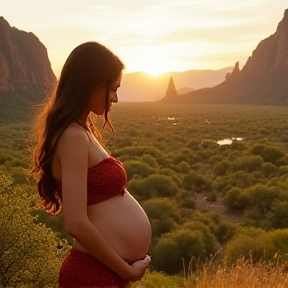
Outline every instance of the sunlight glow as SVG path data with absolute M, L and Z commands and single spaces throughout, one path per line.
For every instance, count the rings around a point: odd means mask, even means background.
M 164 73 L 168 71 L 172 71 L 171 66 L 169 66 L 169 63 L 156 63 L 151 62 L 141 66 L 144 67 L 140 70 L 147 73 L 153 76 L 157 76 Z
M 109 48 L 122 59 L 129 72 L 144 71 L 156 76 L 166 71 L 182 71 L 196 69 L 219 69 L 232 66 L 238 61 L 244 64 L 260 41 L 274 33 L 278 24 L 287 8 L 287 0 L 244 0 L 240 1 L 214 0 L 180 0 L 176 1 L 168 0 L 142 0 L 136 1 L 126 0 L 118 1 L 114 0 L 100 1 L 91 0 L 73 1 L 63 1 L 51 0 L 47 1 L 31 0 L 27 1 L 13 0 L 1 0 L 1 15 L 8 21 L 10 25 L 27 32 L 31 32 L 38 37 L 47 49 L 49 59 L 56 76 L 59 75 L 65 61 L 72 50 L 81 43 L 88 41 L 98 41 Z

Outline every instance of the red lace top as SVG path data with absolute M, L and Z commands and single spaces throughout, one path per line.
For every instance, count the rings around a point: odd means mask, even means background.
M 99 203 L 118 195 L 122 195 L 123 197 L 125 191 L 124 186 L 127 180 L 127 176 L 123 166 L 121 162 L 114 158 L 111 156 L 104 159 L 100 162 L 94 166 L 88 169 L 87 182 L 87 205 L 91 205 Z M 58 192 L 60 197 L 62 197 L 62 180 L 55 180 L 56 185 L 56 189 Z

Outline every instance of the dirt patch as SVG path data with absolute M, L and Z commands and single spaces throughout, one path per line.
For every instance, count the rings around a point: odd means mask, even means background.
M 207 197 L 201 193 L 195 193 L 195 197 L 196 207 L 197 210 L 203 210 L 219 215 L 222 219 L 230 221 L 236 224 L 240 224 L 244 221 L 245 217 L 242 213 L 238 213 L 234 212 L 235 213 L 229 212 L 226 209 L 226 208 L 223 203 L 223 198 L 221 197 L 217 197 L 216 201 L 207 201 Z

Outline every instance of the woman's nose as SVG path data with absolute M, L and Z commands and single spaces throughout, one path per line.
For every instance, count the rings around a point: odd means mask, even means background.
M 116 93 L 115 95 L 114 95 L 110 98 L 111 102 L 116 103 L 118 102 L 118 97 Z

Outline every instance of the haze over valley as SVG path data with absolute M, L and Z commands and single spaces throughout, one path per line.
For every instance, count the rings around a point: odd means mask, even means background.
M 225 80 L 226 74 L 232 71 L 234 67 L 229 67 L 217 70 L 192 70 L 181 72 L 167 72 L 156 76 L 143 72 L 137 72 L 124 74 L 121 86 L 118 93 L 119 101 L 130 102 L 160 101 L 165 95 L 170 77 L 172 77 L 178 94 L 184 94 L 190 91 L 202 88 L 211 87 L 219 84 Z

